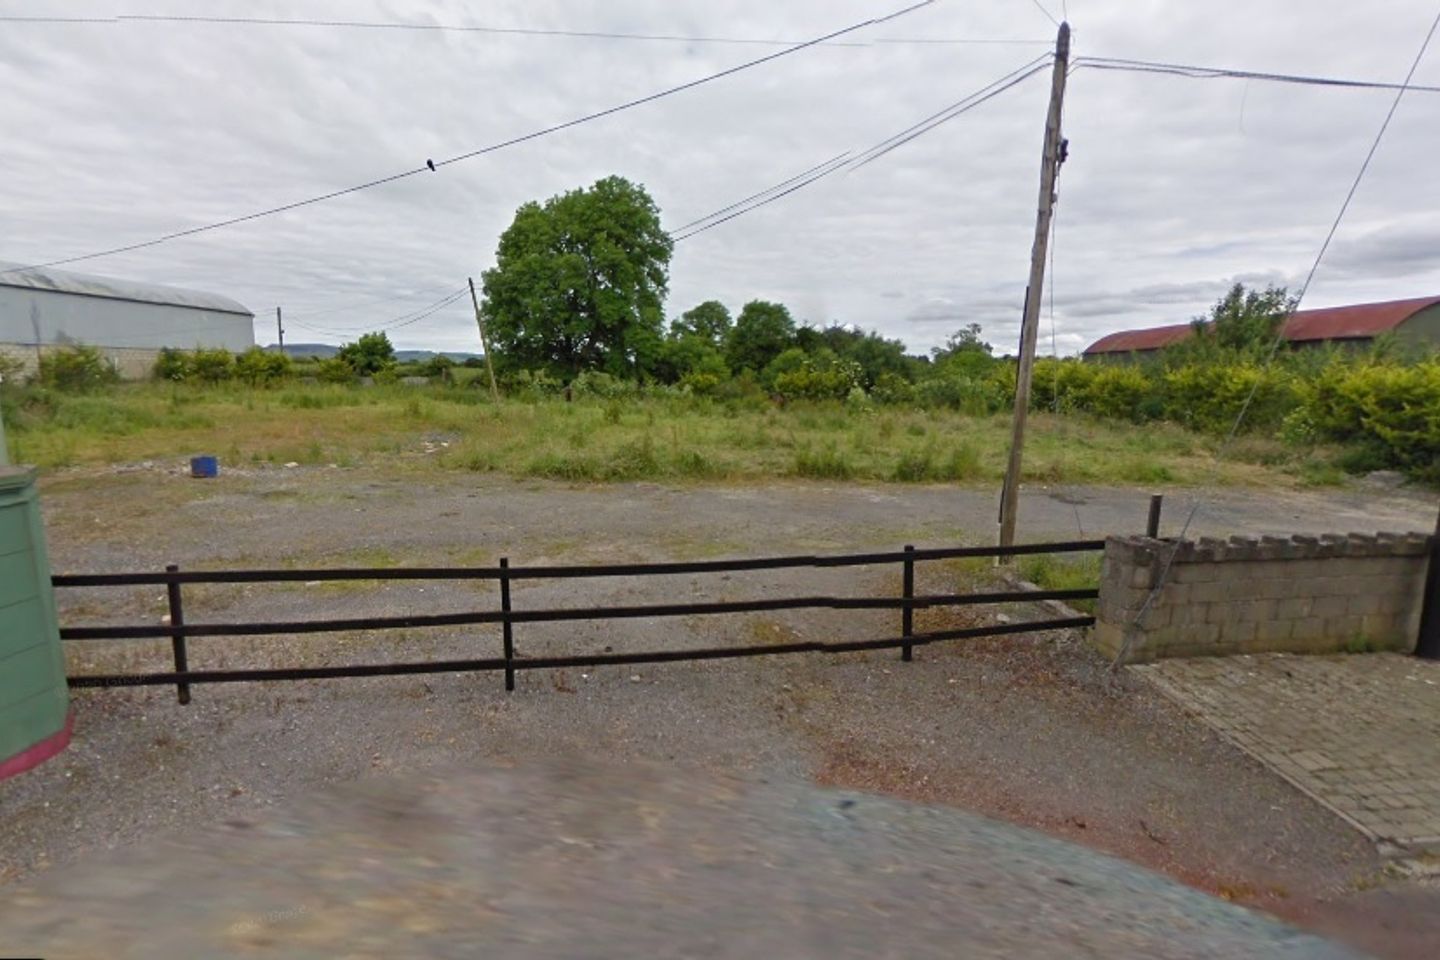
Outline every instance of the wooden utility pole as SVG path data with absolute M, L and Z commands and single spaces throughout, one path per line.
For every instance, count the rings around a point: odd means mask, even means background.
M 276 306 L 276 311 L 277 331 L 279 352 L 283 355 L 285 351 L 284 348 L 284 332 L 282 318 L 282 311 L 280 306 Z
M 476 319 L 491 387 L 492 399 L 497 402 L 499 401 L 498 387 L 493 367 L 493 363 L 480 309 L 473 279 L 467 277 Z
M 1029 277 L 1022 320 L 1011 448 L 1002 494 L 999 519 L 999 545 L 1008 546 L 1015 542 L 1018 496 L 1022 466 L 1024 437 L 1031 387 L 1050 227 L 1055 199 L 1055 183 L 1065 152 L 1061 131 L 1062 108 L 1070 46 L 1070 31 L 1068 23 L 1061 23 L 1057 37 L 1051 95 L 1045 128 L 1039 198 Z

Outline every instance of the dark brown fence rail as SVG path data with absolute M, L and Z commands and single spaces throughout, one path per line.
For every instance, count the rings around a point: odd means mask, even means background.
M 602 565 L 511 567 L 506 557 L 493 567 L 278 569 L 183 571 L 173 564 L 162 572 L 57 575 L 52 578 L 55 588 L 165 585 L 169 602 L 168 625 L 66 626 L 60 630 L 63 641 L 84 641 L 170 638 L 175 668 L 167 672 L 71 676 L 71 687 L 175 685 L 180 703 L 189 703 L 191 684 L 503 670 L 506 690 L 514 690 L 515 671 L 524 670 L 720 659 L 818 652 L 831 653 L 899 648 L 907 661 L 915 647 L 948 640 L 1090 626 L 1095 618 L 1080 616 L 919 633 L 912 630 L 915 609 L 1043 600 L 1077 600 L 1098 598 L 1098 589 L 1035 590 L 915 595 L 915 564 L 922 561 L 1101 551 L 1103 539 L 992 547 L 906 548 L 900 551 L 829 556 L 789 556 L 748 559 Z M 737 614 L 799 609 L 901 610 L 900 635 L 860 641 L 809 641 L 759 646 L 735 646 L 569 656 L 524 657 L 515 652 L 515 625 L 531 623 Z M 307 582 L 351 580 L 422 581 L 431 580 L 498 581 L 500 608 L 448 614 L 285 621 L 194 623 L 186 620 L 181 589 L 187 584 Z M 514 610 L 510 587 L 513 581 L 701 574 L 809 567 L 885 566 L 901 565 L 903 586 L 900 597 L 811 596 L 775 599 L 524 610 Z M 186 639 L 190 637 L 249 636 L 501 624 L 502 649 L 499 657 L 417 662 L 258 669 L 189 670 Z

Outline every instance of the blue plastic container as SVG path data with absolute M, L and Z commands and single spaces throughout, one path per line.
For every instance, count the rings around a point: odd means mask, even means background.
M 198 456 L 190 459 L 191 476 L 195 478 L 215 478 L 218 474 L 218 459 L 214 456 Z

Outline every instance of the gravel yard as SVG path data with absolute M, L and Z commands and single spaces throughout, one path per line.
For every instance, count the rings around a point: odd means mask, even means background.
M 1203 728 L 1137 678 L 1116 673 L 1068 634 L 921 647 L 908 665 L 890 653 L 520 673 L 517 691 L 507 696 L 498 674 L 197 686 L 191 706 L 177 706 L 172 689 L 79 691 L 76 741 L 63 756 L 0 787 L 0 876 L 12 882 L 96 851 L 220 825 L 320 786 L 383 774 L 401 776 L 539 757 L 598 756 L 869 790 L 978 811 L 1064 836 L 1389 956 L 1410 956 L 1440 931 L 1435 891 L 1392 880 L 1376 851 L 1348 826 Z M 577 486 L 448 475 L 418 483 L 370 471 L 296 468 L 224 473 L 218 482 L 189 481 L 165 469 L 55 474 L 42 488 L 55 569 L 76 572 L 212 567 L 490 563 L 507 554 L 515 565 L 825 552 L 992 540 L 994 493 L 937 487 L 780 485 L 757 487 Z M 898 612 L 819 611 L 767 616 L 517 626 L 521 654 L 893 635 Z M 492 607 L 494 584 L 390 584 L 187 587 L 188 620 L 309 618 Z M 1196 517 L 1195 533 L 1429 530 L 1435 509 L 1421 497 L 1364 491 L 1318 494 L 1228 491 Z M 517 588 L 516 607 L 832 593 L 894 593 L 898 572 L 824 569 L 635 581 L 554 582 Z M 322 663 L 497 654 L 497 627 L 368 635 L 192 640 L 191 667 Z M 1143 528 L 1146 490 L 1072 488 L 1026 491 L 1022 535 L 1036 540 Z M 155 622 L 166 608 L 155 589 L 61 591 L 64 623 Z M 165 643 L 69 645 L 76 671 L 166 665 Z M 953 589 L 959 570 L 922 564 L 919 590 Z M 1183 520 L 1187 494 L 1168 497 L 1167 529 Z M 1006 617 L 1045 615 L 1015 608 Z

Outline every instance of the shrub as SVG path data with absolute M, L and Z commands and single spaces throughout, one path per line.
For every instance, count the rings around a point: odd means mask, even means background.
M 182 351 L 169 347 L 165 347 L 160 350 L 152 371 L 153 377 L 158 380 L 177 382 L 185 380 L 189 372 L 189 365 L 187 357 Z
M 77 392 L 96 389 L 119 381 L 119 375 L 113 365 L 94 346 L 74 345 L 43 354 L 39 363 L 39 380 L 45 386 L 59 390 Z
M 207 383 L 217 383 L 231 379 L 235 372 L 235 357 L 230 351 L 223 349 L 198 349 L 188 356 L 187 371 L 187 378 Z
M 343 344 L 336 358 L 347 364 L 357 376 L 372 376 L 395 365 L 395 356 L 393 347 L 386 332 L 372 332 L 360 336 L 356 342 Z
M 292 365 L 289 356 L 283 353 L 267 351 L 259 347 L 252 347 L 235 358 L 234 369 L 236 377 L 253 386 L 260 386 L 275 383 L 291 375 Z
M 350 384 L 356 380 L 356 373 L 350 365 L 338 357 L 321 359 L 315 366 L 315 374 L 321 382 Z

